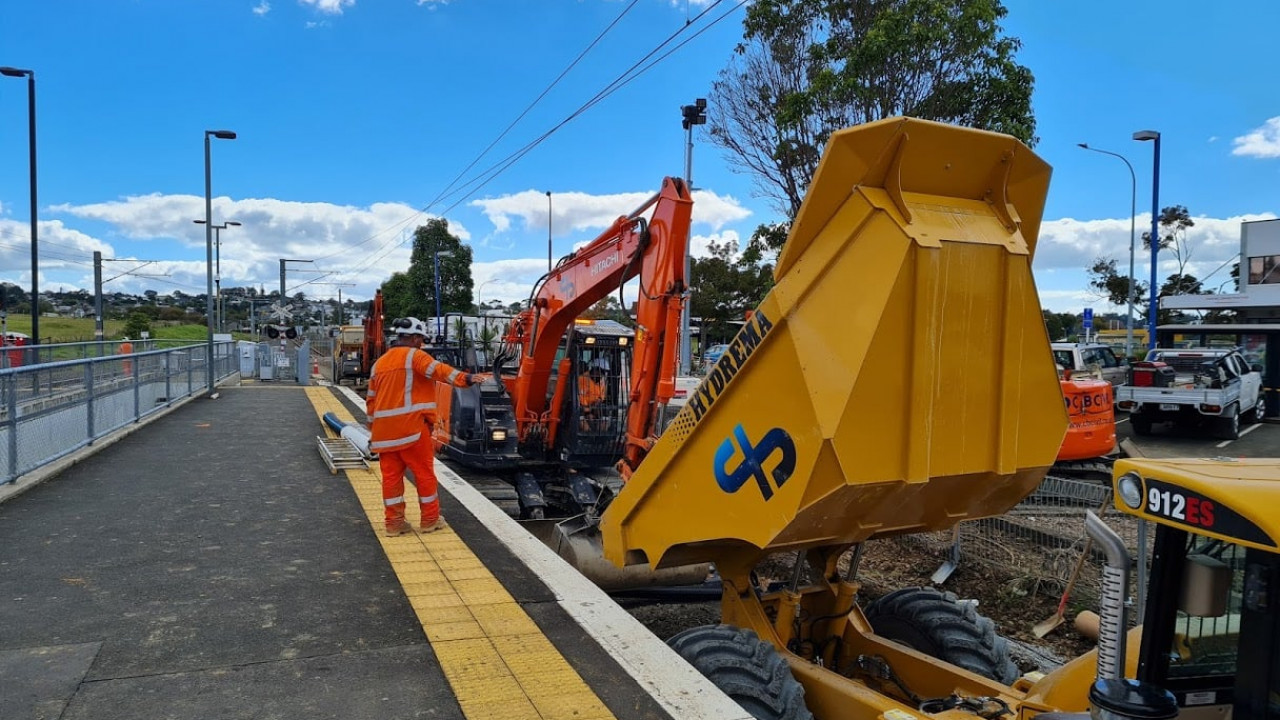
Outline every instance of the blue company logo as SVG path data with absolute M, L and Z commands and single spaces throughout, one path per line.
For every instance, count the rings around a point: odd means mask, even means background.
M 751 478 L 755 479 L 766 502 L 774 493 L 774 484 L 779 488 L 790 478 L 795 468 L 796 452 L 794 442 L 782 428 L 774 428 L 767 432 L 758 445 L 752 445 L 743 427 L 739 424 L 734 429 L 732 437 L 726 437 L 716 452 L 714 467 L 717 482 L 721 489 L 728 493 L 735 493 Z M 776 451 L 782 451 L 781 459 L 771 472 L 773 484 L 768 481 L 763 464 L 772 457 Z M 734 444 L 735 438 L 742 454 L 742 461 L 733 471 L 727 472 L 726 466 L 737 450 Z

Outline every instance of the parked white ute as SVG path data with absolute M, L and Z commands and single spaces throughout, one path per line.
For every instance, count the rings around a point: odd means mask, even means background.
M 1219 438 L 1238 439 L 1241 419 L 1251 423 L 1261 422 L 1264 412 L 1261 366 L 1250 366 L 1238 349 L 1168 349 L 1156 348 L 1149 351 L 1144 361 L 1132 365 L 1128 384 L 1115 389 L 1116 408 L 1132 412 L 1130 418 L 1135 434 L 1148 435 L 1155 423 L 1168 422 L 1209 426 Z

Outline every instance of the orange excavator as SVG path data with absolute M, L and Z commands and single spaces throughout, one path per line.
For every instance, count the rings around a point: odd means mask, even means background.
M 1111 383 L 1101 378 L 1060 370 L 1060 385 L 1069 421 L 1069 427 L 1050 474 L 1073 476 L 1109 483 L 1116 445 L 1116 422 L 1114 408 L 1114 392 Z
M 511 321 L 495 353 L 458 349 L 458 356 L 436 355 L 453 364 L 493 376 L 470 388 L 437 388 L 437 424 L 432 430 L 440 455 L 468 467 L 496 471 L 516 487 L 523 519 L 582 517 L 591 523 L 656 442 L 661 420 L 675 392 L 680 316 L 688 292 L 685 265 L 692 208 L 691 192 L 681 179 L 669 177 L 662 181 L 661 189 L 634 211 L 618 218 L 593 241 L 563 259 L 534 285 L 527 308 Z M 581 317 L 593 305 L 638 278 L 635 329 L 614 322 L 585 320 Z

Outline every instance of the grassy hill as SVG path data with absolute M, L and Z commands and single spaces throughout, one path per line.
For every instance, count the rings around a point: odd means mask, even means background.
M 94 320 L 89 318 L 40 317 L 40 333 L 42 343 L 55 343 L 86 342 L 94 340 Z M 201 341 L 207 338 L 207 330 L 204 325 L 171 325 L 160 322 L 153 322 L 151 332 L 152 339 L 163 339 Z M 5 330 L 30 335 L 31 319 L 29 315 L 16 315 L 10 314 L 7 319 Z M 104 337 L 108 340 L 117 340 L 121 338 L 125 323 L 121 320 L 106 320 L 104 324 Z M 236 339 L 249 339 L 246 333 L 234 333 Z

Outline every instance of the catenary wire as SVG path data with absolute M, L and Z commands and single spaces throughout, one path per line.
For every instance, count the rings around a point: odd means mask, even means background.
M 689 23 L 682 27 L 658 45 L 566 118 L 523 147 L 491 166 L 457 190 L 443 197 L 448 197 L 469 186 L 474 186 L 463 196 L 442 211 L 443 216 L 469 198 L 557 131 L 589 109 L 634 80 L 663 60 L 746 4 L 747 0 L 741 0 L 730 9 L 648 64 L 636 70 L 644 63 L 723 1 L 715 0 Z M 404 239 L 392 246 L 394 239 L 379 247 L 368 259 L 350 270 L 330 273 L 343 277 L 350 276 L 376 264 L 404 243 Z M 429 205 L 398 225 L 411 221 L 428 210 Z
M 361 241 L 351 248 L 358 247 L 371 241 L 388 230 L 394 230 L 406 225 L 422 215 L 430 207 L 437 203 L 442 195 L 452 189 L 457 182 L 468 172 L 522 120 L 539 102 L 546 97 L 575 66 L 631 11 L 640 0 L 632 0 L 605 29 L 601 31 L 521 113 L 504 128 L 498 136 L 492 141 L 432 200 L 422 209 L 405 219 Z M 331 258 L 349 251 L 345 249 L 316 259 L 323 260 Z

